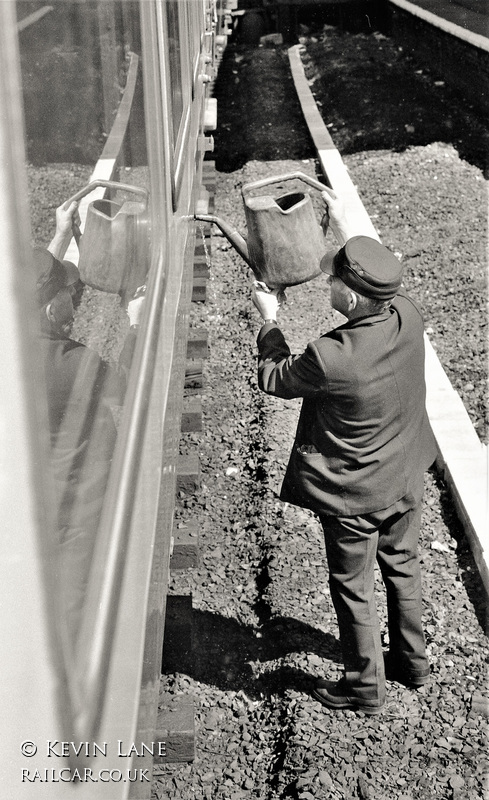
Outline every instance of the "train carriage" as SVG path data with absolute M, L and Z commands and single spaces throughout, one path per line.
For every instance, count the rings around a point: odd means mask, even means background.
M 229 18 L 224 3 L 213 0 L 143 0 L 136 2 L 115 1 L 108 3 L 0 3 L 1 106 L 0 141 L 2 253 L 1 296 L 4 343 L 2 350 L 2 440 L 1 501 L 3 528 L 1 571 L 3 657 L 2 662 L 3 765 L 2 794 L 5 798 L 44 797 L 110 798 L 149 797 L 153 754 L 164 757 L 165 743 L 158 740 L 156 718 L 176 483 L 195 241 L 194 212 L 203 195 L 202 164 L 211 144 L 209 133 L 210 90 L 220 48 L 225 45 Z M 76 36 L 98 24 L 96 39 L 98 72 L 92 80 L 100 83 L 106 113 L 102 134 L 89 139 L 103 142 L 89 178 L 71 196 L 80 195 L 81 239 L 72 241 L 65 258 L 78 265 L 85 286 L 76 307 L 73 334 L 105 361 L 117 360 L 128 328 L 125 309 L 135 290 L 134 282 L 116 283 L 122 267 L 138 268 L 137 282 L 145 285 L 144 305 L 124 392 L 112 406 L 103 399 L 104 415 L 111 416 L 115 437 L 88 553 L 79 556 L 88 564 L 73 635 L 71 604 L 79 569 L 78 552 L 63 547 L 66 530 L 83 534 L 92 505 L 94 486 L 87 490 L 68 444 L 63 451 L 63 466 L 73 501 L 61 532 L 59 478 L 53 458 L 55 436 L 51 423 L 49 374 L 43 366 L 36 274 L 31 245 L 36 237 L 28 171 L 34 101 L 29 81 L 42 77 L 42 28 L 37 39 L 35 65 L 28 72 L 22 37 L 45 24 L 58 31 L 66 16 L 76 44 L 57 47 L 55 71 L 66 65 L 65 79 L 79 71 Z M 63 122 L 56 113 L 56 87 L 51 85 L 47 102 L 37 97 L 37 125 L 54 141 Z M 88 428 L 87 451 L 105 435 L 92 405 L 80 401 L 76 407 L 79 430 Z M 100 122 L 100 107 L 71 94 L 72 107 L 64 109 L 67 124 L 72 113 L 93 117 L 94 129 Z M 105 255 L 109 285 L 97 285 L 97 271 Z M 133 169 L 128 137 L 140 143 L 137 167 Z M 78 394 L 89 398 L 105 389 L 95 381 Z M 118 186 L 122 175 L 130 180 L 122 203 Z M 109 256 L 102 238 L 110 228 Z M 88 230 L 94 215 L 101 227 Z M 72 385 L 70 402 L 79 386 Z

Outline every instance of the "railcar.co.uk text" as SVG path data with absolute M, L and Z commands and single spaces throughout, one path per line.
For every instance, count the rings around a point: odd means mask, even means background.
M 46 744 L 45 758 L 85 758 L 106 757 L 110 755 L 122 758 L 128 758 L 149 756 L 165 758 L 167 754 L 165 741 L 160 741 L 148 743 L 143 742 L 126 744 L 121 739 L 110 743 L 106 742 L 76 742 L 49 740 Z M 150 770 L 142 768 L 114 769 L 103 768 L 99 769 L 83 766 L 72 766 L 59 769 L 55 767 L 47 767 L 30 769 L 22 768 L 22 782 L 99 782 L 103 783 L 116 782 L 124 782 L 151 781 Z M 38 754 L 38 747 L 33 741 L 24 741 L 21 746 L 21 752 L 24 757 L 30 758 Z

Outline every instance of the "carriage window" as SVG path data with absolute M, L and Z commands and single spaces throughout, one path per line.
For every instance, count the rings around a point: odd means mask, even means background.
M 86 600 L 93 581 L 93 566 L 103 562 L 110 525 L 109 489 L 124 424 L 132 412 L 127 404 L 129 377 L 143 316 L 150 255 L 147 223 L 150 203 L 144 126 L 139 123 L 144 102 L 140 80 L 138 8 L 124 9 L 132 38 L 130 56 L 125 58 L 121 35 L 111 22 L 122 17 L 120 5 L 54 2 L 47 13 L 24 28 L 19 39 L 25 112 L 29 197 L 39 330 L 38 359 L 45 378 L 45 404 L 48 414 L 46 467 L 52 477 L 53 499 L 51 511 L 59 558 L 58 607 L 65 609 L 67 638 L 75 645 L 85 618 Z M 123 75 L 123 100 L 106 89 Z M 73 104 L 70 94 L 73 86 L 84 86 L 83 102 Z M 85 31 L 87 39 L 73 45 L 71 41 L 73 27 Z M 60 41 L 70 54 L 61 68 L 58 53 Z M 113 172 L 111 164 L 124 153 L 124 167 Z M 131 127 L 131 139 L 124 139 L 124 131 Z M 99 113 L 106 104 L 107 115 Z
M 171 0 L 166 4 L 168 31 L 169 53 L 171 88 L 172 110 L 172 119 L 174 142 L 176 143 L 183 114 L 182 70 L 181 44 L 181 38 L 179 34 L 179 20 L 180 12 L 178 0 Z

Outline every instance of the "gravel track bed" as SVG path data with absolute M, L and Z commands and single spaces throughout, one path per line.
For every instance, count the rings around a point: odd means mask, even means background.
M 335 617 L 329 596 L 322 533 L 313 514 L 279 503 L 277 495 L 296 424 L 299 402 L 270 399 L 257 390 L 255 337 L 260 323 L 249 299 L 249 272 L 226 241 L 214 229 L 208 303 L 193 308 L 194 323 L 208 328 L 210 349 L 204 393 L 204 434 L 184 437 L 181 450 L 199 449 L 204 483 L 198 496 L 181 499 L 178 517 L 197 516 L 201 522 L 201 563 L 198 569 L 173 577 L 171 592 L 193 594 L 195 667 L 189 673 L 163 676 L 162 689 L 196 697 L 197 758 L 194 764 L 162 767 L 152 786 L 154 798 L 237 800 L 241 798 L 321 800 L 376 799 L 417 800 L 482 798 L 487 781 L 486 723 L 488 647 L 484 631 L 484 597 L 472 557 L 440 475 L 427 475 L 421 540 L 426 630 L 433 675 L 430 685 L 415 693 L 390 683 L 386 711 L 374 720 L 350 712 L 331 713 L 310 698 L 310 686 L 316 676 L 338 675 L 342 669 Z M 405 133 L 392 147 L 388 137 L 369 145 L 356 130 L 355 145 L 339 148 L 383 241 L 406 262 L 406 284 L 423 307 L 430 336 L 482 439 L 486 436 L 484 307 L 485 289 L 486 188 L 480 159 L 463 159 L 461 142 L 430 130 L 426 141 L 416 141 L 399 120 L 395 128 Z M 216 89 L 220 126 L 216 134 L 217 191 L 215 209 L 245 230 L 239 190 L 245 182 L 298 169 L 315 174 L 313 152 L 291 84 L 286 53 L 280 49 L 229 46 Z M 341 320 L 329 310 L 328 290 L 318 280 L 290 290 L 279 320 L 294 350 Z M 346 62 L 354 49 L 362 63 L 364 36 L 342 37 Z M 353 109 L 365 87 L 357 77 L 357 97 L 348 97 Z M 417 66 L 407 62 L 403 80 L 412 80 Z M 303 56 L 312 58 L 308 45 L 318 44 L 305 36 Z M 379 37 L 367 46 L 391 47 Z M 384 589 L 377 581 L 380 608 Z
M 208 301 L 192 308 L 193 324 L 207 327 L 210 345 L 204 386 L 204 434 L 184 436 L 182 452 L 198 448 L 204 482 L 198 495 L 180 498 L 177 520 L 195 516 L 200 519 L 201 561 L 199 568 L 172 577 L 171 592 L 193 595 L 195 665 L 189 672 L 162 676 L 162 690 L 196 697 L 197 759 L 193 764 L 160 767 L 153 783 L 153 798 L 237 800 L 241 798 L 323 800 L 362 798 L 416 800 L 432 798 L 481 798 L 485 771 L 485 719 L 473 697 L 484 691 L 488 647 L 482 628 L 480 587 L 471 555 L 439 476 L 428 475 L 422 529 L 426 632 L 433 671 L 432 683 L 416 693 L 390 683 L 386 709 L 380 718 L 371 719 L 351 712 L 330 713 L 309 696 L 314 677 L 340 674 L 341 662 L 335 617 L 329 596 L 322 532 L 313 514 L 279 502 L 277 495 L 297 420 L 299 401 L 278 401 L 259 392 L 255 378 L 258 317 L 250 303 L 250 273 L 226 240 L 214 229 Z M 281 312 L 282 327 L 295 350 L 341 319 L 329 306 L 326 285 L 319 279 L 288 290 L 288 302 Z M 258 178 L 300 169 L 314 175 L 314 161 L 251 162 L 230 174 L 219 173 L 215 209 L 243 229 L 244 217 L 238 200 L 241 184 Z M 376 588 L 382 605 L 383 590 L 379 580 Z

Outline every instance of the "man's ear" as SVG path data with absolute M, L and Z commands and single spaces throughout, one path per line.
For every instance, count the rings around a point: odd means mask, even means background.
M 52 311 L 52 303 L 49 303 L 46 307 L 45 311 L 48 319 L 51 323 L 52 323 L 56 322 L 55 317 Z
M 357 301 L 358 299 L 356 294 L 352 291 L 350 291 L 349 294 L 350 295 L 348 305 L 349 311 L 354 311 L 357 305 Z

